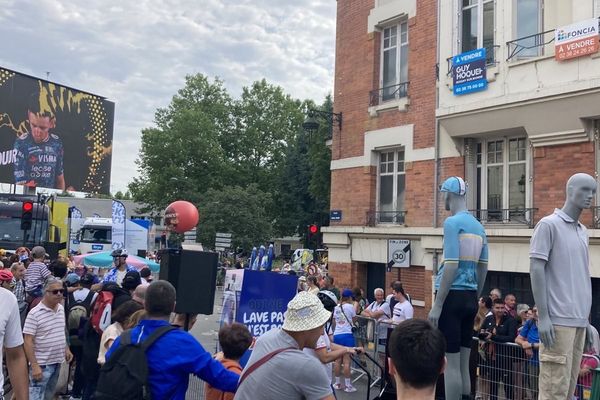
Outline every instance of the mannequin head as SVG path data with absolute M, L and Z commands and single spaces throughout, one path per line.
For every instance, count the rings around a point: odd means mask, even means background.
M 466 184 L 462 178 L 454 176 L 445 180 L 439 190 L 444 193 L 445 209 L 453 215 L 461 211 L 466 210 Z
M 593 199 L 597 189 L 597 181 L 591 176 L 584 173 L 577 173 L 570 177 L 566 186 L 566 192 L 567 196 L 565 205 L 573 206 L 580 209 L 585 209 L 590 208 L 593 202 Z

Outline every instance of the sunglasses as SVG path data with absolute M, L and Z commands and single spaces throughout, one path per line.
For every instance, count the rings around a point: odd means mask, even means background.
M 48 292 L 54 295 L 61 294 L 65 293 L 64 292 L 64 289 L 58 289 L 49 291 Z

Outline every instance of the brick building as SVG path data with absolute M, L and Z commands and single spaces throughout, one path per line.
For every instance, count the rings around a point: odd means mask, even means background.
M 586 172 L 596 177 L 600 160 L 598 149 L 600 122 L 600 52 L 559 61 L 555 55 L 554 30 L 599 16 L 600 0 L 502 0 L 338 0 L 334 105 L 334 111 L 343 114 L 342 130 L 335 130 L 332 141 L 332 175 L 331 210 L 340 210 L 343 217 L 324 230 L 324 242 L 329 248 L 330 271 L 339 286 L 363 286 L 371 294 L 375 287 L 385 287 L 398 278 L 412 296 L 417 316 L 425 316 L 432 301 L 432 279 L 442 258 L 442 224 L 447 215 L 436 188 L 447 176 L 463 176 L 469 185 L 468 206 L 486 227 L 490 245 L 490 271 L 487 285 L 514 292 L 519 300 L 532 303 L 529 281 L 529 242 L 535 222 L 563 204 L 566 180 L 575 172 Z M 485 47 L 486 89 L 467 94 L 454 95 L 452 56 Z M 600 288 L 600 230 L 597 222 L 598 208 L 583 213 L 582 220 L 589 229 L 594 290 Z M 409 268 L 388 268 L 388 241 L 392 239 L 410 240 L 411 255 Z M 600 304 L 593 304 L 594 321 L 600 320 Z

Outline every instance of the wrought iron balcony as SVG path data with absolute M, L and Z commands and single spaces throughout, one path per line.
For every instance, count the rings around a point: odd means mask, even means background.
M 483 224 L 506 224 L 525 225 L 530 228 L 534 228 L 534 215 L 538 208 L 515 208 L 513 209 L 492 209 L 470 210 L 471 213 Z
M 592 227 L 594 229 L 600 229 L 600 206 L 594 206 L 596 207 L 592 207 L 592 212 L 593 216 Z
M 508 52 L 507 61 L 531 58 L 545 55 L 545 46 L 555 41 L 555 30 L 553 29 L 547 31 L 523 37 L 507 42 L 507 50 Z
M 403 225 L 405 220 L 406 211 L 368 211 L 367 214 L 367 226 L 374 226 L 382 224 L 392 224 Z
M 396 85 L 390 86 L 385 87 L 371 91 L 370 94 L 369 106 L 376 106 L 385 102 L 407 97 L 408 95 L 408 90 L 409 82 L 403 82 Z

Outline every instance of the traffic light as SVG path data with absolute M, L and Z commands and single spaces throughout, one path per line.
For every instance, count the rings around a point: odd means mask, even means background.
M 318 225 L 316 224 L 312 224 L 308 226 L 307 239 L 307 244 L 309 248 L 316 249 L 319 245 L 320 240 L 319 236 L 319 232 L 320 230 Z
M 312 235 L 314 235 L 318 233 L 319 229 L 319 227 L 315 224 L 313 224 L 309 226 L 309 233 Z
M 22 204 L 21 226 L 21 230 L 22 230 L 26 231 L 31 229 L 33 216 L 33 202 L 29 201 L 24 201 Z

